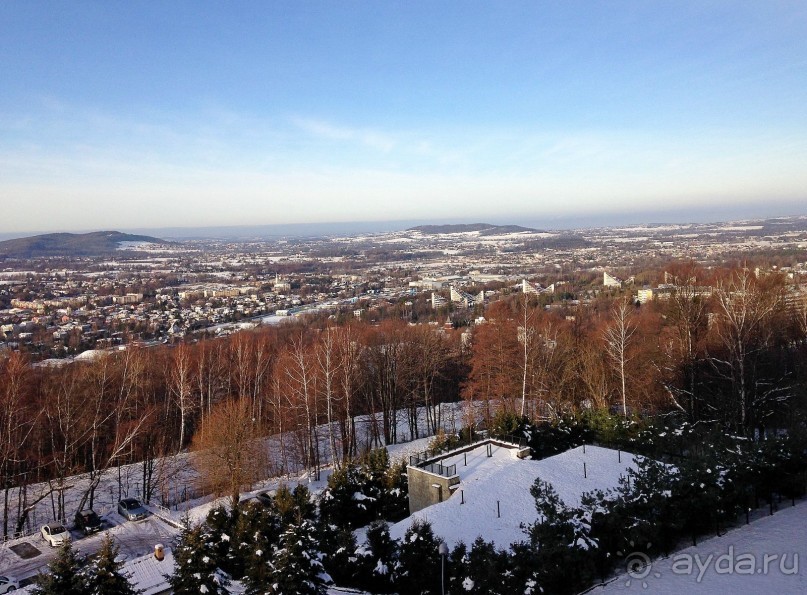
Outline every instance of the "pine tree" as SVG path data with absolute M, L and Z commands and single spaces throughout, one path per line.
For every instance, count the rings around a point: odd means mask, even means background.
M 359 587 L 374 593 L 387 593 L 393 591 L 393 581 L 398 565 L 398 543 L 390 537 L 389 528 L 386 522 L 380 521 L 371 524 L 367 531 L 365 545 L 356 548 Z
M 596 553 L 597 543 L 590 536 L 590 525 L 582 509 L 567 507 L 560 498 L 552 485 L 538 478 L 530 490 L 534 498 L 539 516 L 538 520 L 527 528 L 531 546 L 535 554 L 535 566 L 538 581 L 547 592 L 558 593 L 576 593 L 586 588 L 596 576 Z M 568 568 L 575 568 L 574 574 L 569 574 Z
M 246 505 L 240 515 L 236 526 L 231 552 L 235 557 L 240 558 L 244 568 L 243 579 L 249 595 L 266 593 L 264 586 L 268 584 L 271 569 L 268 562 L 272 555 L 273 547 L 279 543 L 283 530 L 281 514 L 274 502 L 271 506 L 252 504 Z
M 37 578 L 37 585 L 34 591 L 35 595 L 86 595 L 88 588 L 88 583 L 85 575 L 81 568 L 83 562 L 72 548 L 72 544 L 68 541 L 60 547 L 55 558 L 49 564 L 46 573 L 41 573 Z
M 231 576 L 236 579 L 244 579 L 247 583 L 249 576 L 254 584 L 264 584 L 267 573 L 266 559 L 271 552 L 272 545 L 276 544 L 279 540 L 281 530 L 280 525 L 280 518 L 276 511 L 261 504 L 247 502 L 241 509 L 230 539 L 229 562 Z
M 395 463 L 391 464 L 384 474 L 384 481 L 383 490 L 381 496 L 381 513 L 386 520 L 394 522 L 404 519 L 409 515 L 408 482 L 407 473 L 406 469 L 407 465 L 406 461 L 402 459 Z
M 315 529 L 310 521 L 305 520 L 298 525 L 289 525 L 282 536 L 280 545 L 275 547 L 268 563 L 270 569 L 269 584 L 261 591 L 270 595 L 320 595 L 326 592 L 325 584 L 330 581 L 330 577 L 325 573 L 315 536 Z
M 217 566 L 231 575 L 240 578 L 238 571 L 240 561 L 234 558 L 231 553 L 232 538 L 235 526 L 240 516 L 238 507 L 232 513 L 222 505 L 218 505 L 208 513 L 205 524 L 208 547 L 212 553 Z
M 451 568 L 451 574 L 456 576 L 453 581 L 460 592 L 466 592 L 472 595 L 502 595 L 512 592 L 509 585 L 505 584 L 504 577 L 508 575 L 508 554 L 502 550 L 497 550 L 492 542 L 485 542 L 481 536 L 474 541 L 470 552 L 465 553 L 465 545 L 460 544 L 452 553 L 449 566 L 458 566 L 458 568 Z M 460 558 L 460 553 L 464 553 Z
M 365 525 L 375 516 L 375 510 L 376 498 L 367 495 L 364 491 L 366 479 L 355 464 L 349 463 L 340 469 L 334 471 L 328 479 L 328 487 L 325 491 L 320 501 L 320 511 L 322 516 L 326 521 L 339 526 L 358 527 Z
M 356 586 L 357 560 L 357 542 L 351 530 L 347 528 L 340 528 L 324 522 L 320 522 L 317 539 L 323 555 L 322 561 L 326 571 L 336 584 L 346 587 Z
M 119 571 L 124 564 L 116 560 L 120 548 L 115 544 L 110 534 L 107 533 L 102 542 L 97 558 L 90 568 L 88 580 L 90 592 L 94 595 L 135 595 L 139 592 L 133 587 L 126 576 Z
M 438 552 L 439 541 L 434 535 L 430 523 L 416 519 L 405 534 L 400 551 L 400 566 L 398 574 L 398 580 L 403 592 L 415 594 L 432 593 L 439 593 L 441 589 L 441 561 Z
M 224 582 L 218 573 L 214 557 L 210 549 L 206 535 L 201 526 L 184 528 L 180 538 L 180 542 L 174 552 L 175 566 L 175 572 L 168 580 L 175 595 L 197 595 L 204 593 L 211 595 L 223 595 L 227 593 Z
M 293 490 L 289 490 L 287 486 L 282 485 L 278 488 L 274 498 L 274 507 L 279 515 L 282 523 L 284 527 L 290 524 L 300 524 L 305 520 L 310 520 L 314 518 L 315 514 L 315 507 L 311 499 L 311 494 L 306 486 L 299 484 Z
M 474 585 L 468 583 L 470 572 L 467 546 L 460 540 L 451 551 L 448 557 L 446 572 L 446 588 L 449 593 L 461 593 L 466 590 L 469 591 Z
M 266 585 L 270 584 L 272 575 L 272 568 L 269 562 L 272 554 L 272 551 L 261 535 L 256 532 L 254 543 L 250 544 L 253 549 L 249 555 L 246 565 L 246 572 L 243 578 L 243 582 L 246 587 L 245 593 L 248 595 L 263 595 L 266 591 Z

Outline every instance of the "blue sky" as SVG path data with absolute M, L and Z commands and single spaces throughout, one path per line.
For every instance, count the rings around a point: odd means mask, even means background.
M 696 216 L 700 209 L 755 209 L 760 214 L 807 213 L 807 5 L 803 2 L 574 2 L 39 2 L 0 2 L 0 232 L 413 219 L 483 219 L 534 223 L 599 214 L 674 212 Z

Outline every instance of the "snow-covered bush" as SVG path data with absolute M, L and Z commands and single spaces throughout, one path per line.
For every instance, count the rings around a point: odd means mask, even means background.
M 300 524 L 290 524 L 285 530 L 278 545 L 274 546 L 271 554 L 266 560 L 269 570 L 266 583 L 256 583 L 248 578 L 248 593 L 264 593 L 270 595 L 317 595 L 326 593 L 326 585 L 333 581 L 325 571 L 314 525 L 309 520 L 303 520 Z
M 397 541 L 391 539 L 387 523 L 379 520 L 368 527 L 365 544 L 357 547 L 355 551 L 358 565 L 357 576 L 357 587 L 373 593 L 388 593 L 395 590 L 394 579 L 397 573 L 399 562 L 399 545 Z
M 223 595 L 227 593 L 225 581 L 218 569 L 215 555 L 210 546 L 210 540 L 204 526 L 186 527 L 182 532 L 179 543 L 174 550 L 175 569 L 173 575 L 169 579 L 172 591 L 178 595 L 203 594 L 214 595 Z
M 427 522 L 416 519 L 406 532 L 400 547 L 399 565 L 396 572 L 394 581 L 398 590 L 404 593 L 418 594 L 431 593 L 439 593 L 441 588 L 441 562 L 438 552 L 440 541 L 433 533 L 431 525 Z

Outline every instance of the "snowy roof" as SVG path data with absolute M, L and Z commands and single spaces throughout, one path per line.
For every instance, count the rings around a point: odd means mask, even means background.
M 534 499 L 529 491 L 537 477 L 552 484 L 562 500 L 569 506 L 579 506 L 582 493 L 600 489 L 604 490 L 617 486 L 620 475 L 626 474 L 629 467 L 636 468 L 631 454 L 593 446 L 579 447 L 540 461 L 517 459 L 516 450 L 494 445 L 491 458 L 486 456 L 486 445 L 467 452 L 467 465 L 465 456 L 461 453 L 440 461 L 445 465 L 456 464 L 461 483 L 445 501 L 418 511 L 390 528 L 391 537 L 402 538 L 414 519 L 418 518 L 430 522 L 435 535 L 445 540 L 452 547 L 461 540 L 468 546 L 480 535 L 487 541 L 494 541 L 498 547 L 506 548 L 512 543 L 528 539 L 521 525 L 535 523 L 537 515 Z
M 87 350 L 75 356 L 74 360 L 81 361 L 92 361 L 101 357 L 108 355 L 108 353 L 104 351 L 100 350 Z
M 166 592 L 169 588 L 168 580 L 164 575 L 172 575 L 174 571 L 174 558 L 171 550 L 166 548 L 164 551 L 165 555 L 163 561 L 158 561 L 153 553 L 130 560 L 124 563 L 122 572 L 129 576 L 132 584 L 145 595 L 154 595 Z

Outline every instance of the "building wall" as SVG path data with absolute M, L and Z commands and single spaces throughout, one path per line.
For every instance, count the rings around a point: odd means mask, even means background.
M 445 477 L 425 471 L 417 467 L 409 466 L 407 470 L 410 514 L 427 507 L 445 500 L 451 496 L 450 486 L 459 484 L 460 480 L 459 476 Z M 440 488 L 432 487 L 436 485 Z
M 460 476 L 445 477 L 411 465 L 407 468 L 409 502 L 410 514 L 427 507 L 441 502 L 449 498 L 452 492 L 450 487 L 460 485 Z M 526 446 L 520 447 L 516 444 L 495 438 L 488 438 L 487 440 L 470 444 L 428 461 L 434 463 L 448 456 L 453 456 L 473 450 L 485 444 L 490 444 L 516 450 L 516 456 L 520 459 L 531 457 L 531 448 Z

